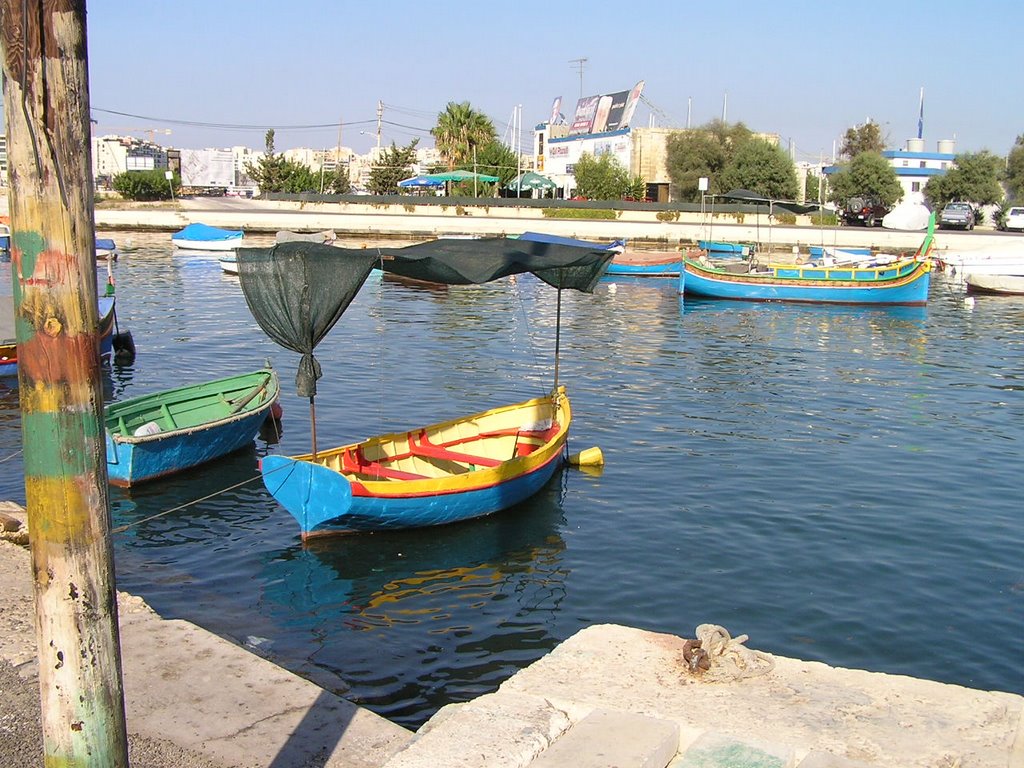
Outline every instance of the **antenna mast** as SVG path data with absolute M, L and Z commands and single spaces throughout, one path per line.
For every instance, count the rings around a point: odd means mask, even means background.
M 580 81 L 580 98 L 583 98 L 583 75 L 585 67 L 588 61 L 588 57 L 583 57 L 569 60 L 569 63 L 575 65 L 578 69 Z

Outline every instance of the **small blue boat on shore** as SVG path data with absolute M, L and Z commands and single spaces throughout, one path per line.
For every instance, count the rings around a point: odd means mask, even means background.
M 278 400 L 279 384 L 275 370 L 266 369 L 149 394 L 111 404 L 105 410 L 106 441 L 106 458 L 109 482 L 114 486 L 127 487 L 175 473 L 224 456 L 252 442 Z
M 713 259 L 720 258 L 729 258 L 746 257 L 751 255 L 755 248 L 753 245 L 724 241 L 698 240 L 698 247 L 708 252 L 708 256 Z

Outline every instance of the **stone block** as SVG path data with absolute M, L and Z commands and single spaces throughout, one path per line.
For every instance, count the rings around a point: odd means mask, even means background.
M 671 768 L 793 768 L 796 764 L 794 750 L 788 746 L 741 739 L 723 733 L 707 732 L 687 748 L 684 753 L 671 763 Z
M 578 722 L 529 764 L 529 768 L 614 768 L 624 765 L 633 768 L 665 768 L 677 753 L 679 741 L 679 726 L 675 722 L 624 712 L 597 710 Z

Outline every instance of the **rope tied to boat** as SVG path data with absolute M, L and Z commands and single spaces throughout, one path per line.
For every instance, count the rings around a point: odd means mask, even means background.
M 769 654 L 748 648 L 743 644 L 750 638 L 745 634 L 732 638 L 727 630 L 718 625 L 703 624 L 696 627 L 696 638 L 685 640 L 682 653 L 688 674 L 707 682 L 729 682 L 766 674 L 774 668 L 774 660 Z

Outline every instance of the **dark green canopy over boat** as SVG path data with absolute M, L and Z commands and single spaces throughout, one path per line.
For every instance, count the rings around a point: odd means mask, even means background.
M 430 282 L 459 285 L 484 283 L 514 274 L 531 273 L 555 288 L 592 292 L 615 254 L 602 247 L 501 238 L 467 240 L 441 239 L 403 248 L 348 249 L 307 242 L 285 242 L 269 248 L 240 248 L 236 255 L 240 282 L 249 308 L 261 328 L 279 344 L 302 355 L 296 379 L 297 395 L 312 398 L 322 371 L 312 351 L 342 316 L 374 266 L 400 276 Z

